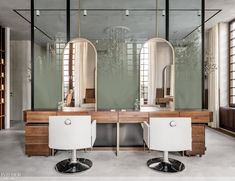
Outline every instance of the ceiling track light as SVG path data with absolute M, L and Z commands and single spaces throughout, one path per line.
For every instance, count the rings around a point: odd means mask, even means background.
M 164 10 L 162 10 L 162 16 L 165 16 L 166 15 L 166 11 Z
M 129 10 L 127 10 L 129 9 L 125 10 L 125 15 L 128 16 L 129 16 Z
M 40 10 L 36 10 L 36 16 L 40 16 Z
M 87 16 L 87 10 L 83 10 L 83 16 Z

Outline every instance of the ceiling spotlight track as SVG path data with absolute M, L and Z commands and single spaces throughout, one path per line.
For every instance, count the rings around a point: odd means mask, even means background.
M 36 26 L 34 26 L 34 31 L 36 29 L 46 36 L 48 38 L 51 40 L 53 40 L 53 38 L 51 37 L 46 33 L 42 30 Z M 13 10 L 14 12 L 26 21 L 31 24 L 31 21 L 30 21 L 18 12 L 17 10 Z
M 122 12 L 126 10 L 127 9 L 100 9 L 96 8 L 98 9 L 90 8 L 86 9 L 80 8 L 82 9 L 74 8 L 69 9 L 72 11 L 79 11 L 77 10 L 82 11 L 86 10 L 89 11 L 118 11 Z M 155 9 L 157 8 L 128 8 L 129 11 L 161 11 L 166 10 L 161 8 Z M 39 8 L 36 10 L 45 11 L 66 11 L 66 9 L 55 9 L 47 8 L 49 9 L 43 8 Z M 185 12 L 192 11 L 196 11 L 197 13 L 198 9 L 198 8 L 196 9 L 169 9 L 169 11 L 187 11 Z M 221 9 L 205 9 L 206 13 L 207 12 L 221 11 Z M 30 9 L 14 9 L 17 11 L 30 11 Z

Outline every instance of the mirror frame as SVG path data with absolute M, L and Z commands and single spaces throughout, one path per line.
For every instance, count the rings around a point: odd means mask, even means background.
M 70 43 L 79 42 L 84 42 L 84 41 L 89 43 L 93 48 L 95 53 L 95 81 L 94 79 L 95 83 L 95 112 L 97 109 L 97 99 L 98 101 L 97 96 L 97 50 L 93 43 L 89 40 L 85 38 L 75 38 L 66 43 L 62 53 L 63 58 L 62 56 L 62 100 L 64 103 L 64 79 L 63 81 L 64 77 L 64 68 L 63 70 L 64 64 L 64 53 L 65 49 Z M 63 107 L 64 109 L 64 106 Z
M 173 46 L 170 42 L 165 39 L 157 37 L 153 38 L 152 38 L 143 43 L 143 44 L 139 53 L 139 61 L 140 63 L 141 52 L 145 44 L 151 42 L 161 42 L 166 43 L 168 44 L 172 51 L 172 64 L 169 65 L 173 65 L 173 71 L 174 69 L 173 74 L 173 96 L 174 94 L 173 99 L 173 105 L 172 103 L 173 107 L 171 108 L 175 109 L 175 51 Z M 139 100 L 141 99 L 140 88 L 140 65 L 139 68 Z M 164 86 L 164 97 L 166 96 L 165 91 L 166 88 Z M 164 85 L 164 80 L 163 83 Z

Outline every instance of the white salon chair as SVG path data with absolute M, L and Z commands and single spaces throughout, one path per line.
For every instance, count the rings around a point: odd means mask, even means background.
M 77 149 L 82 149 L 91 148 L 95 142 L 96 136 L 96 121 L 91 121 L 91 116 L 49 116 L 49 147 L 53 149 L 64 150 L 72 150 L 72 156 L 70 160 L 70 158 L 57 163 L 55 167 L 56 171 L 63 173 L 72 173 L 81 172 L 86 170 L 92 167 L 92 163 L 90 160 L 83 158 L 77 158 Z
M 163 151 L 164 155 L 163 158 L 154 158 L 147 161 L 148 167 L 155 170 L 165 172 L 176 172 L 184 170 L 185 167 L 184 164 L 179 161 L 174 159 L 168 158 L 168 152 L 170 151 L 175 152 L 188 150 L 192 150 L 192 143 L 191 118 L 175 117 L 171 117 L 167 118 L 150 118 L 149 124 L 144 121 L 143 128 L 144 141 L 150 150 L 154 150 Z

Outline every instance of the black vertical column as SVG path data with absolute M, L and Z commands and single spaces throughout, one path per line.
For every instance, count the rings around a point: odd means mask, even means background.
M 165 3 L 165 9 L 166 13 L 165 20 L 165 39 L 168 40 L 169 40 L 169 0 L 166 0 Z
M 34 0 L 31 0 L 31 109 L 34 110 Z
M 205 49 L 204 51 L 205 47 L 205 0 L 201 0 L 201 36 L 202 42 L 201 49 L 202 47 L 201 53 L 202 69 L 202 73 L 201 71 L 202 75 L 202 108 L 205 108 L 205 98 L 206 100 L 205 96 L 204 75 L 204 59 Z
M 68 43 L 70 40 L 70 0 L 66 0 L 66 37 Z

